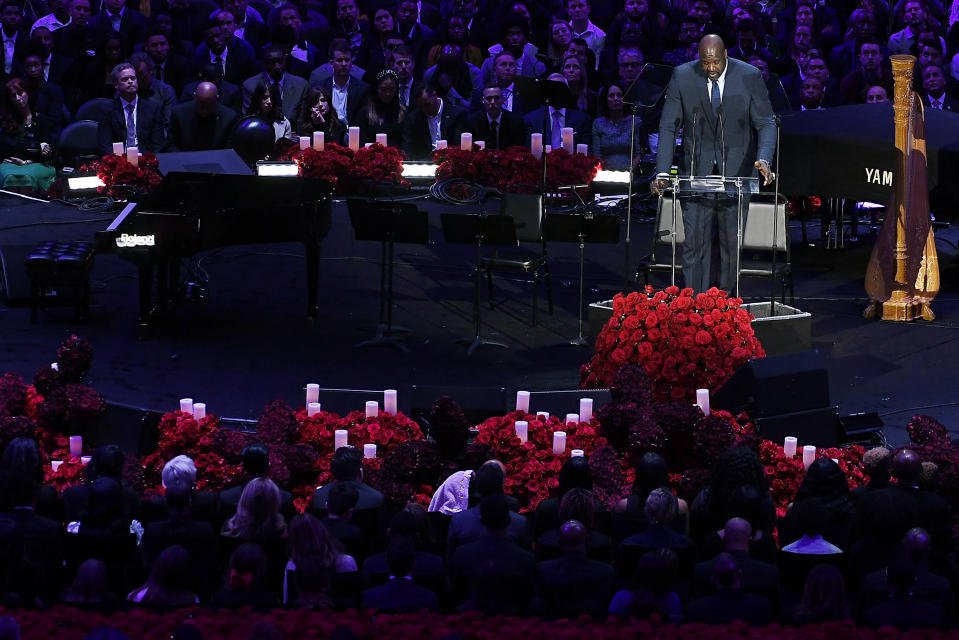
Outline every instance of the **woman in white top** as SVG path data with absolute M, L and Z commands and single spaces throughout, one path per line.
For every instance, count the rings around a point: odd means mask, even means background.
M 282 113 L 282 98 L 278 85 L 269 86 L 262 83 L 256 86 L 250 99 L 250 114 L 261 118 L 273 124 L 276 139 L 277 143 L 283 139 L 293 140 L 292 126 L 289 120 Z

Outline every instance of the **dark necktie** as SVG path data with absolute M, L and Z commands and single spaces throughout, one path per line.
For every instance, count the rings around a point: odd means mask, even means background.
M 495 119 L 490 122 L 490 134 L 491 142 L 490 146 L 497 149 L 499 148 L 498 139 L 498 123 Z
M 160 80 L 161 82 L 165 82 L 164 73 L 164 67 L 161 65 L 155 67 L 155 73 L 156 79 Z
M 214 62 L 216 64 L 220 67 L 222 73 L 225 75 L 225 70 L 224 59 L 220 56 L 216 56 Z
M 562 148 L 562 131 L 561 112 L 557 109 L 553 111 L 551 126 L 551 146 L 553 150 Z
M 127 105 L 126 126 L 127 131 L 126 140 L 127 147 L 136 147 L 136 131 L 134 117 L 134 105 Z
M 713 81 L 711 91 L 711 103 L 713 114 L 714 116 L 718 117 L 719 109 L 721 105 L 721 98 L 720 91 L 718 86 L 718 82 Z

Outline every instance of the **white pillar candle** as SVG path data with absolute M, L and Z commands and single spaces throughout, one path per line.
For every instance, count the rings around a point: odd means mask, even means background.
M 789 436 L 785 437 L 783 448 L 784 448 L 784 453 L 787 458 L 792 458 L 796 455 L 797 449 L 798 440 L 796 437 Z
M 334 434 L 334 451 L 344 446 L 348 446 L 348 434 L 347 430 L 336 430 Z
M 522 443 L 526 443 L 528 440 L 528 421 L 515 421 L 514 426 L 516 435 L 517 435 Z
M 377 453 L 377 445 L 374 443 L 364 444 L 364 458 L 375 458 Z
M 563 127 L 561 131 L 563 148 L 570 154 L 574 153 L 575 148 L 574 145 L 574 130 L 570 127 Z
M 359 149 L 360 137 L 360 131 L 359 127 L 354 127 L 350 126 L 348 130 L 348 145 L 351 150 L 356 151 Z
M 803 448 L 803 462 L 804 468 L 808 470 L 809 466 L 815 461 L 816 453 L 816 447 L 812 445 L 805 445 Z
M 307 136 L 299 136 L 299 146 L 300 150 L 306 150 L 310 145 L 310 138 Z
M 386 133 L 377 133 L 375 136 L 375 140 L 376 144 L 379 144 L 383 146 L 387 146 L 387 142 L 388 138 Z
M 378 415 L 378 401 L 367 401 L 365 407 L 365 414 L 367 418 L 376 418 Z
M 195 403 L 193 406 L 193 415 L 194 419 L 199 420 L 203 419 L 206 415 L 206 403 Z
M 515 410 L 522 411 L 528 414 L 530 403 L 530 393 L 527 391 L 520 390 L 522 391 L 517 391 L 516 397 L 516 401 Z
M 550 416 L 549 412 L 541 411 L 536 413 L 538 419 L 539 418 L 544 421 L 547 421 Z
M 321 403 L 317 402 L 309 402 L 307 406 L 308 417 L 313 417 L 321 412 Z
M 448 148 L 448 144 L 447 140 L 441 139 L 436 142 L 438 143 L 437 144 L 436 149 L 439 150 L 444 150 Z
M 579 423 L 579 415 L 575 413 L 567 413 L 566 416 L 565 423 L 569 424 L 570 423 L 574 424 L 574 425 Z
M 579 402 L 579 411 L 580 421 L 587 423 L 591 421 L 593 408 L 593 398 L 581 398 Z
M 69 448 L 71 456 L 76 457 L 82 456 L 83 446 L 82 436 L 76 435 L 74 436 L 70 436 L 69 441 Z
M 587 155 L 588 153 L 588 145 L 586 144 L 577 144 L 576 147 L 576 153 L 579 154 Z
M 475 141 L 477 142 L 473 143 L 481 149 L 485 149 L 485 141 L 483 141 L 479 140 L 481 141 Z
M 52 471 L 56 473 L 57 472 L 59 467 L 63 464 L 63 461 L 59 460 L 53 460 L 52 462 L 51 460 L 51 465 Z
M 394 389 L 388 389 L 384 391 L 384 411 L 392 415 L 397 415 L 397 391 Z
M 472 133 L 461 133 L 461 150 L 466 151 L 470 151 L 472 148 Z
M 700 407 L 704 415 L 710 415 L 710 406 L 709 389 L 697 389 L 696 394 L 697 400 L 696 404 Z
M 565 452 L 566 444 L 566 432 L 562 431 L 555 431 L 553 437 L 553 453 L 556 455 L 560 455 Z
M 92 456 L 82 456 L 81 458 L 81 462 L 84 466 L 89 464 L 92 458 Z
M 538 133 L 532 133 L 531 136 L 531 153 L 536 159 L 540 159 L 542 155 L 543 149 L 543 138 L 542 134 Z
M 325 132 L 321 131 L 313 132 L 313 148 L 317 151 L 323 151 L 325 144 Z
M 124 142 L 114 142 L 112 145 L 113 155 L 120 156 L 124 155 Z
M 579 449 L 575 449 L 571 450 L 571 458 L 580 457 L 585 457 L 585 454 L 583 450 Z
M 314 403 L 319 402 L 319 384 L 315 383 L 308 383 L 306 386 L 306 404 Z
M 139 155 L 137 147 L 129 147 L 127 150 L 127 161 L 135 167 L 139 166 L 138 165 L 138 161 Z

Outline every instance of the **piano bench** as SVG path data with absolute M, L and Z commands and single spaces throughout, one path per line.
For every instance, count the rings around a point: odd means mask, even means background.
M 31 322 L 37 322 L 37 310 L 53 304 L 76 305 L 79 320 L 85 319 L 89 311 L 89 300 L 90 290 L 89 279 L 94 263 L 94 253 L 92 243 L 84 241 L 64 242 L 47 241 L 39 244 L 28 256 L 25 261 L 26 269 L 32 288 Z

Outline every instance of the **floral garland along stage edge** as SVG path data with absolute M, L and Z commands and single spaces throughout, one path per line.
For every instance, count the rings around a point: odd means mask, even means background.
M 87 164 L 80 167 L 79 174 L 95 173 L 104 184 L 97 190 L 115 199 L 127 200 L 152 191 L 162 182 L 163 178 L 159 171 L 159 163 L 154 153 L 146 153 L 139 157 L 137 167 L 130 163 L 125 155 L 121 156 L 112 154 L 104 156 L 99 160 Z
M 278 160 L 297 162 L 300 176 L 323 179 L 331 183 L 336 193 L 343 194 L 361 191 L 366 181 L 387 182 L 402 186 L 408 186 L 408 182 L 403 178 L 403 153 L 400 149 L 376 143 L 355 151 L 335 143 L 326 143 L 322 152 L 311 147 L 292 150 L 280 155 Z
M 434 151 L 433 159 L 439 165 L 436 172 L 437 180 L 459 178 L 474 181 L 484 186 L 506 191 L 522 187 L 538 190 L 542 177 L 542 165 L 527 146 L 513 146 L 502 150 L 482 148 L 474 144 L 471 150 L 464 150 L 455 147 Z M 601 166 L 601 160 L 595 156 L 577 153 L 571 154 L 563 149 L 556 149 L 547 154 L 547 189 L 554 189 L 560 185 L 581 184 L 591 185 Z
M 696 389 L 705 388 L 715 391 L 749 359 L 766 356 L 750 324 L 754 317 L 741 307 L 742 299 L 729 297 L 726 292 L 713 288 L 706 292 L 694 295 L 691 288 L 681 290 L 674 285 L 660 292 L 647 285 L 644 293 L 617 294 L 613 299 L 613 315 L 597 337 L 594 354 L 581 371 L 581 388 L 608 388 L 616 372 L 625 364 L 640 363 L 653 383 L 657 400 L 695 400 Z

